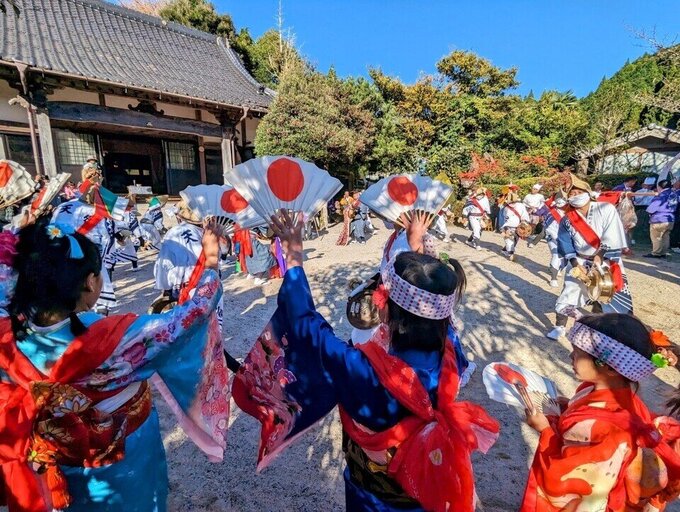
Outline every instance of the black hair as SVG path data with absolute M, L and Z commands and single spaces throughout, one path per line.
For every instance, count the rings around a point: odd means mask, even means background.
M 15 294 L 10 305 L 10 313 L 16 318 L 35 320 L 53 313 L 68 314 L 71 320 L 71 330 L 76 337 L 84 332 L 85 328 L 76 315 L 75 311 L 87 278 L 91 273 L 98 277 L 101 272 L 101 257 L 98 247 L 84 236 L 76 233 L 72 235 L 78 243 L 85 257 L 78 259 L 69 258 L 70 242 L 66 236 L 51 238 L 47 230 L 50 218 L 44 217 L 19 231 L 18 253 L 14 267 L 18 273 L 18 277 Z
M 670 180 L 666 179 L 662 180 L 660 180 L 656 185 L 662 189 L 665 189 L 670 188 L 671 185 Z
M 432 293 L 443 295 L 450 295 L 455 294 L 460 301 L 466 286 L 466 276 L 461 266 L 455 259 L 449 259 L 447 263 L 442 262 L 434 257 L 413 252 L 407 252 L 397 255 L 394 264 L 396 274 L 409 283 L 419 288 Z M 415 349 L 425 351 L 442 351 L 444 346 L 450 321 L 448 318 L 439 320 L 426 319 L 415 315 L 402 308 L 389 298 L 389 325 L 391 336 L 391 345 L 397 350 Z
M 646 325 L 633 315 L 622 314 L 618 313 L 603 313 L 597 314 L 586 315 L 577 321 L 597 331 L 610 337 L 638 353 L 647 359 L 650 359 L 654 353 L 654 346 L 650 337 L 650 331 Z

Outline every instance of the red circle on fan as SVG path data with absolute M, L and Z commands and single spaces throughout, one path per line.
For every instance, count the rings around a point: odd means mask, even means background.
M 414 205 L 418 197 L 418 189 L 408 178 L 401 176 L 392 179 L 388 182 L 387 189 L 390 198 L 401 205 L 406 206 Z
M 224 192 L 221 198 L 220 202 L 222 209 L 228 213 L 238 213 L 245 209 L 248 205 L 247 200 L 235 189 L 231 189 Z
M 270 164 L 267 170 L 267 182 L 272 192 L 278 199 L 288 202 L 295 200 L 303 190 L 304 184 L 304 175 L 299 164 L 296 162 L 287 158 L 279 158 Z

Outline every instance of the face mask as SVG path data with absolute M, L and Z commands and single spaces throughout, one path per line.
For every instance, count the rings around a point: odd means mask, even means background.
M 567 205 L 567 201 L 563 200 L 565 199 L 559 199 L 561 200 L 556 200 L 555 203 L 554 203 L 557 208 L 563 208 Z
M 590 202 L 590 193 L 585 192 L 569 198 L 569 204 L 575 208 L 580 208 L 586 205 Z

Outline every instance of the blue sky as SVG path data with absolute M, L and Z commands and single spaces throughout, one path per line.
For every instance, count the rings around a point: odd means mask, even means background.
M 291 29 L 303 54 L 324 72 L 332 65 L 341 76 L 366 75 L 369 67 L 380 67 L 387 73 L 410 83 L 422 73 L 432 73 L 439 58 L 455 49 L 472 50 L 502 67 L 517 66 L 521 94 L 533 90 L 537 94 L 548 89 L 571 90 L 581 97 L 596 88 L 602 77 L 611 75 L 629 59 L 633 60 L 650 49 L 633 33 L 640 30 L 653 31 L 663 40 L 680 42 L 680 0 L 479 0 L 475 1 L 437 0 L 283 0 L 285 26 Z M 255 38 L 274 25 L 279 0 L 213 0 L 219 12 L 231 13 L 237 28 L 248 27 Z

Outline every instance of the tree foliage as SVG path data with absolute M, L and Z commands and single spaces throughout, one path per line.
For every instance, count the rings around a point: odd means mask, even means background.
M 260 124 L 256 138 L 256 152 L 261 155 L 270 154 L 285 154 L 292 155 L 311 161 L 335 173 L 342 174 L 354 173 L 371 154 L 375 135 L 375 122 L 371 113 L 354 93 L 352 85 L 337 78 L 333 72 L 324 75 L 301 63 L 297 63 L 286 68 L 282 74 L 277 96 L 271 105 L 268 113 Z

